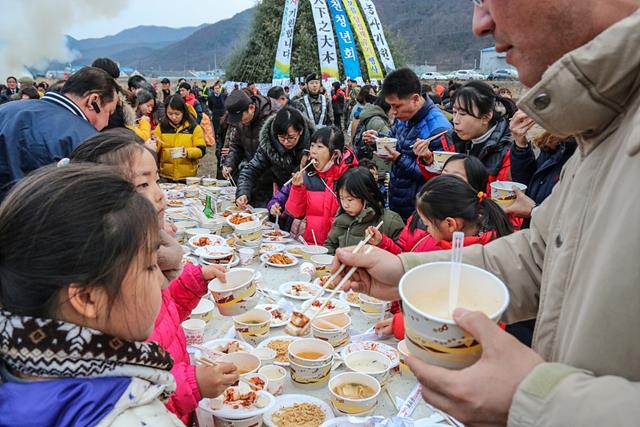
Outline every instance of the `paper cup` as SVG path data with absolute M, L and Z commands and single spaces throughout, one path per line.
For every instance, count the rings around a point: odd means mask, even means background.
M 243 352 L 237 352 L 233 353 L 226 354 L 215 359 L 216 362 L 223 363 L 230 363 L 235 365 L 238 371 L 238 375 L 243 375 L 257 372 L 261 366 L 260 359 L 256 356 L 252 354 Z
M 251 310 L 248 312 L 233 318 L 235 330 L 237 335 L 246 342 L 254 346 L 261 342 L 269 334 L 272 316 L 271 313 L 263 309 L 256 309 Z
M 349 330 L 352 322 L 350 316 L 344 313 L 334 315 L 324 316 L 317 318 L 312 322 L 311 327 L 313 337 L 327 342 L 335 348 L 340 347 L 348 343 L 350 339 Z M 327 323 L 328 321 L 329 322 L 339 327 L 337 328 Z
M 329 249 L 323 246 L 310 245 L 308 246 L 304 246 L 303 249 L 303 259 L 307 261 L 309 261 L 313 255 L 320 255 L 327 254 Z
M 386 148 L 395 149 L 395 148 L 397 144 L 398 140 L 394 138 L 382 137 L 378 137 L 380 138 L 376 138 L 376 147 L 378 154 L 386 155 L 388 152 Z
M 333 361 L 332 360 L 319 366 L 306 366 L 300 365 L 290 360 L 291 381 L 299 388 L 306 389 L 318 389 L 324 387 L 329 381 Z
M 252 309 L 258 304 L 259 298 L 257 294 L 257 287 L 254 278 L 255 271 L 251 269 L 242 268 L 232 269 L 226 273 L 226 283 L 223 283 L 216 278 L 209 283 L 208 287 L 221 315 L 226 316 L 236 316 L 244 313 Z
M 214 178 L 202 178 L 202 185 L 207 187 L 216 186 L 217 184 L 217 180 Z
M 186 181 L 187 186 L 196 186 L 201 184 L 202 178 L 200 177 L 188 177 L 187 176 Z
M 507 207 L 512 205 L 516 200 L 516 194 L 513 190 L 514 187 L 519 188 L 522 192 L 526 191 L 527 187 L 526 185 L 515 182 L 503 181 L 496 181 L 490 184 L 491 190 L 491 199 L 495 201 L 499 205 L 503 207 Z
M 270 365 L 274 363 L 277 353 L 271 348 L 264 347 L 262 348 L 256 348 L 252 353 L 259 357 L 262 366 Z
M 411 354 L 423 360 L 441 367 L 460 368 L 473 364 L 481 355 L 481 348 L 470 334 L 461 328 L 451 319 L 448 307 L 448 287 L 451 262 L 439 262 L 419 266 L 406 273 L 401 279 L 399 289 L 404 312 L 406 346 Z M 457 306 L 471 310 L 484 311 L 492 321 L 497 322 L 509 304 L 509 293 L 503 282 L 494 275 L 474 266 L 463 264 L 461 269 L 459 301 Z
M 255 255 L 255 253 L 254 249 L 250 248 L 240 248 L 238 251 L 241 264 L 243 265 L 247 265 L 251 263 Z
M 330 400 L 332 405 L 341 412 L 347 414 L 356 415 L 364 413 L 370 410 L 376 405 L 381 389 L 379 382 L 376 379 L 369 375 L 353 372 L 349 372 L 334 376 L 329 383 Z M 350 383 L 361 384 L 369 387 L 374 391 L 374 395 L 366 398 L 360 399 L 349 398 L 341 395 L 336 392 L 339 386 Z
M 171 158 L 173 159 L 184 158 L 185 156 L 185 148 L 183 147 L 174 147 L 176 148 L 171 148 L 169 149 Z
M 204 322 L 209 322 L 213 317 L 213 312 L 215 308 L 215 305 L 210 299 L 202 298 L 198 304 L 192 312 L 190 318 L 193 319 L 200 319 L 206 321 Z
M 345 365 L 350 371 L 366 374 L 371 376 L 374 378 L 384 387 L 390 379 L 392 361 L 385 355 L 379 352 L 363 350 L 354 352 L 347 355 L 344 360 Z
M 283 367 L 274 365 L 265 365 L 267 366 L 262 366 L 258 372 L 266 376 L 269 380 L 268 387 L 268 392 L 274 395 L 278 395 L 283 394 L 284 390 L 284 383 L 287 376 L 287 371 Z
M 392 316 L 391 309 L 392 302 L 388 301 L 384 301 L 373 298 L 363 294 L 359 294 L 360 310 L 364 316 L 371 320 L 377 321 L 386 319 Z
M 199 319 L 188 319 L 181 324 L 186 337 L 187 345 L 199 345 L 203 343 L 204 335 L 206 324 L 205 320 Z
M 333 360 L 334 350 L 333 346 L 327 342 L 314 338 L 303 338 L 292 342 L 288 348 L 288 355 L 290 361 L 301 366 L 321 366 Z M 319 355 L 315 358 L 310 358 L 309 355 Z
M 321 278 L 323 275 L 331 272 L 331 268 L 333 261 L 334 257 L 331 255 L 321 254 L 323 255 L 315 255 L 311 256 L 311 262 L 315 265 L 316 271 L 316 275 Z

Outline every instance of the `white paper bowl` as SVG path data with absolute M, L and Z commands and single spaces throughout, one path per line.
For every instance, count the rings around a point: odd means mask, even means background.
M 221 315 L 226 316 L 236 316 L 244 313 L 254 308 L 259 303 L 259 297 L 257 294 L 257 287 L 254 279 L 255 271 L 251 269 L 242 268 L 232 269 L 226 273 L 226 283 L 223 283 L 216 278 L 209 283 L 208 287 Z
M 364 413 L 370 410 L 376 405 L 381 389 L 379 382 L 376 379 L 369 375 L 353 372 L 349 372 L 334 376 L 329 382 L 330 401 L 333 406 L 341 412 L 347 414 L 356 415 Z M 362 384 L 370 387 L 374 390 L 375 394 L 370 397 L 362 399 L 353 399 L 344 397 L 336 394 L 335 389 L 338 385 L 353 383 Z

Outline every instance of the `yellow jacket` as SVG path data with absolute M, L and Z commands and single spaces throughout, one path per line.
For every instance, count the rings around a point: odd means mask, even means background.
M 203 131 L 200 125 L 196 125 L 191 128 L 188 122 L 185 122 L 178 127 L 158 125 L 154 131 L 158 139 L 158 149 L 160 156 L 160 176 L 174 180 L 181 180 L 196 175 L 198 168 L 198 159 L 202 158 L 205 152 L 206 148 Z M 186 147 L 186 158 L 171 158 L 170 148 Z
M 128 127 L 136 133 L 136 135 L 140 137 L 143 141 L 148 141 L 151 136 L 151 125 L 149 120 L 143 119 L 141 118 L 136 121 L 136 124 Z

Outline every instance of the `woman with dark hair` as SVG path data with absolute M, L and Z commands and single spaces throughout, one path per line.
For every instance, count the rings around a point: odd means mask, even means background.
M 298 219 L 306 219 L 306 229 L 304 233 L 304 239 L 308 242 L 316 241 L 319 245 L 323 244 L 329 232 L 339 206 L 335 194 L 335 184 L 348 169 L 358 165 L 357 160 L 351 150 L 345 147 L 344 134 L 340 129 L 333 126 L 319 129 L 311 136 L 310 155 L 309 161 L 313 161 L 313 167 L 308 169 L 304 172 L 295 172 L 290 192 L 285 208 L 289 215 Z
M 187 177 L 196 176 L 198 168 L 198 159 L 202 158 L 207 151 L 202 128 L 197 123 L 195 117 L 190 114 L 186 103 L 180 95 L 174 95 L 169 98 L 166 106 L 165 115 L 154 132 L 157 139 L 157 144 L 160 160 L 160 176 L 176 181 L 182 180 Z
M 145 141 L 150 140 L 153 131 L 157 125 L 153 120 L 153 113 L 156 107 L 156 101 L 153 93 L 145 89 L 139 89 L 135 96 L 136 123 L 131 128 L 136 134 Z
M 271 174 L 274 183 L 280 188 L 290 179 L 292 174 L 300 167 L 305 151 L 308 151 L 311 131 L 302 113 L 292 107 L 285 107 L 276 114 L 266 120 L 260 133 L 260 143 L 254 157 L 241 171 L 238 178 L 236 200 L 238 206 L 243 207 L 250 203 L 254 184 L 262 174 Z
M 443 137 L 443 144 L 445 151 L 453 151 L 474 156 L 481 160 L 489 172 L 489 183 L 499 180 L 509 182 L 511 162 L 510 157 L 513 141 L 509 127 L 509 121 L 517 109 L 514 102 L 495 93 L 492 87 L 481 81 L 471 81 L 456 91 L 453 97 L 454 128 L 450 135 L 450 141 Z M 435 176 L 434 172 L 429 168 L 433 163 L 433 155 L 424 141 L 420 141 L 414 145 L 414 152 L 418 156 L 423 174 L 427 180 Z
M 35 87 L 31 86 L 28 86 L 20 90 L 21 99 L 24 100 L 30 100 L 39 99 L 40 95 Z
M 365 106 L 368 104 L 374 103 L 376 99 L 376 92 L 374 88 L 370 85 L 364 85 L 360 90 L 357 97 L 357 104 L 353 108 L 351 113 L 349 130 L 351 134 L 357 129 L 360 122 L 360 116 Z
M 383 221 L 380 231 L 394 240 L 399 236 L 404 226 L 402 218 L 397 214 L 385 208 L 384 199 L 369 169 L 360 167 L 347 171 L 339 180 L 336 186 L 336 196 L 340 204 L 340 208 L 331 228 L 329 235 L 324 244 L 330 254 L 334 254 L 337 248 L 355 245 L 365 238 L 366 232 L 369 227 L 375 227 L 379 222 Z

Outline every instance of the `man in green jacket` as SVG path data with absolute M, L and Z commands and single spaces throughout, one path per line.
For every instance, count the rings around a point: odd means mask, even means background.
M 457 309 L 453 318 L 483 346 L 482 358 L 472 366 L 460 371 L 450 371 L 410 358 L 408 363 L 422 385 L 425 399 L 469 425 L 550 426 L 637 426 L 640 418 L 640 342 L 636 329 L 640 322 L 640 228 L 637 184 L 640 180 L 640 27 L 640 0 L 508 0 L 475 0 L 473 30 L 479 36 L 494 35 L 497 52 L 507 52 L 507 61 L 516 66 L 523 83 L 533 88 L 520 100 L 520 108 L 549 132 L 562 137 L 575 136 L 579 147 L 564 169 L 559 183 L 547 200 L 533 211 L 531 228 L 497 240 L 485 246 L 475 246 L 464 249 L 464 262 L 492 271 L 506 283 L 510 292 L 510 305 L 502 319 L 508 323 L 537 318 L 532 350 L 501 330 L 481 313 Z M 376 249 L 367 256 L 353 255 L 347 250 L 338 250 L 336 261 L 360 268 L 348 287 L 381 298 L 398 298 L 398 282 L 405 271 L 420 264 L 449 259 L 450 253 L 403 254 L 400 258 Z

